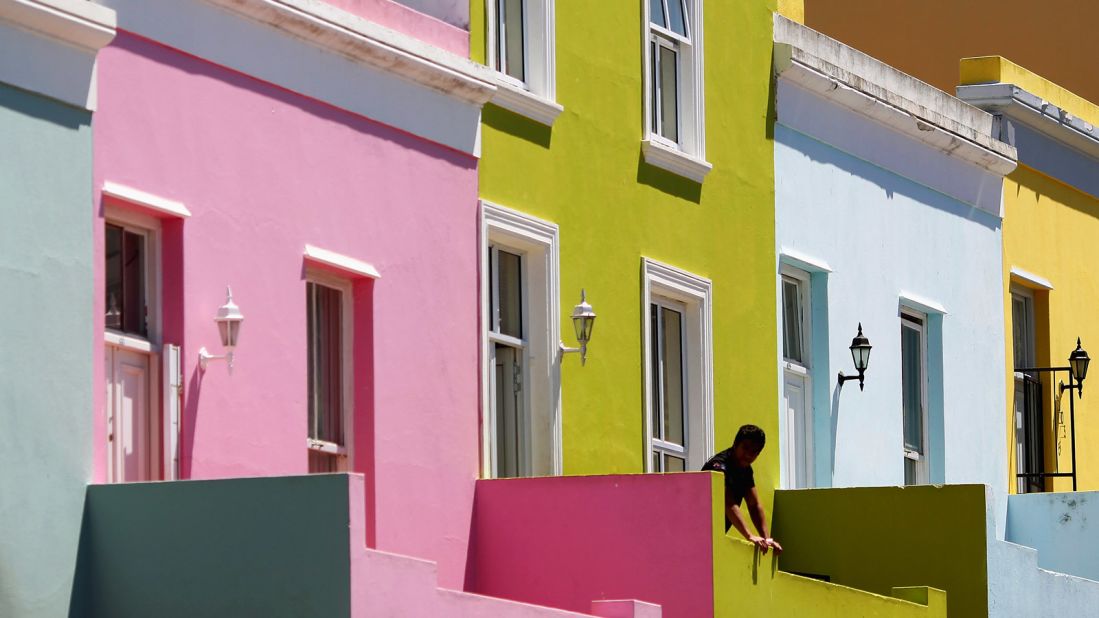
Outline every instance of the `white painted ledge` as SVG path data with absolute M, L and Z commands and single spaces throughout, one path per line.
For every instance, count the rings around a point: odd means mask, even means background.
M 162 215 L 180 218 L 186 218 L 191 216 L 191 212 L 182 203 L 109 181 L 105 181 L 102 190 L 103 195 L 141 207 Z
M 406 79 L 473 104 L 480 105 L 489 100 L 496 91 L 495 80 L 490 69 L 404 34 L 387 28 L 317 0 L 205 0 L 210 4 L 229 10 L 294 35 L 332 52 L 396 74 Z
M 644 139 L 642 143 L 642 150 L 645 162 L 649 164 L 686 178 L 695 182 L 701 183 L 712 168 L 710 163 L 702 159 L 695 157 L 651 139 Z
M 1012 279 L 1028 287 L 1052 291 L 1054 288 L 1052 283 L 1047 279 L 1038 275 L 1017 267 L 1011 267 L 1010 274 Z
M 825 260 L 783 247 L 780 250 L 780 262 L 786 264 L 797 267 L 810 272 L 830 273 L 834 271 Z
M 929 314 L 947 315 L 948 313 L 944 306 L 939 302 L 907 292 L 901 291 L 899 295 L 899 299 L 900 305 Z
M 354 277 L 366 277 L 379 280 L 380 274 L 374 266 L 364 261 L 310 245 L 305 245 L 304 258 L 308 261 L 323 265 Z
M 0 0 L 0 19 L 21 28 L 31 30 L 94 53 L 108 44 L 116 35 L 116 15 L 114 10 L 83 0 Z
M 552 126 L 557 117 L 563 112 L 563 106 L 549 99 L 540 96 L 498 78 L 496 82 L 497 90 L 491 101 L 495 105 L 545 125 Z

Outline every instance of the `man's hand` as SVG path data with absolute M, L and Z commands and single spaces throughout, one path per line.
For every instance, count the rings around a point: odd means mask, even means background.
M 769 538 L 768 540 L 760 536 L 750 535 L 748 538 L 749 542 L 756 546 L 762 554 L 766 554 L 771 546 Z
M 776 555 L 780 555 L 783 551 L 783 547 L 776 541 L 772 538 L 766 538 L 765 541 L 770 547 L 774 549 Z

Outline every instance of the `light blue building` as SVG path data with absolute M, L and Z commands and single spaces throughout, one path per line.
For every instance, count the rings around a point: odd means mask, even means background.
M 0 253 L 0 436 L 0 616 L 67 616 L 72 591 L 86 484 L 91 479 L 92 323 L 92 133 L 91 120 L 96 98 L 94 72 L 96 52 L 115 36 L 115 11 L 81 0 L 0 0 Z

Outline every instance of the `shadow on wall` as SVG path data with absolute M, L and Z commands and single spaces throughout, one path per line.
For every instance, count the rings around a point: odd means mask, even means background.
M 701 203 L 702 184 L 649 164 L 645 161 L 643 152 L 639 150 L 636 179 L 639 184 L 647 185 L 672 196 L 697 204 Z
M 552 137 L 552 128 L 541 123 L 491 104 L 486 104 L 482 111 L 482 120 L 484 124 L 492 128 L 546 149 L 550 149 Z

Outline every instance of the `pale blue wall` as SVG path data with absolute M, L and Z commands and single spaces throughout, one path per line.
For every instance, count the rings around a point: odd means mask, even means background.
M 780 80 L 775 135 L 777 253 L 791 253 L 827 264 L 831 272 L 818 277 L 827 290 L 814 290 L 814 299 L 827 295 L 827 311 L 814 301 L 814 329 L 826 324 L 826 355 L 815 352 L 814 387 L 825 386 L 825 397 L 814 392 L 815 473 L 818 486 L 896 485 L 903 483 L 900 346 L 900 308 L 904 303 L 923 310 L 919 303 L 905 303 L 903 295 L 943 306 L 946 315 L 928 314 L 929 423 L 932 482 L 989 484 L 1002 505 L 1006 487 L 1005 391 L 1003 387 L 1004 323 L 1000 219 L 989 212 L 998 210 L 988 191 L 1000 192 L 999 178 L 968 163 L 947 156 L 889 128 Z M 860 321 L 873 347 L 863 393 L 853 381 L 836 391 L 836 372 L 855 373 L 848 348 Z M 932 161 L 943 186 L 932 188 L 908 180 L 904 166 L 909 161 Z M 946 195 L 979 194 L 982 209 Z M 925 149 L 938 157 L 896 157 L 897 152 Z M 876 155 L 870 161 L 847 154 L 855 150 Z
M 91 157 L 90 113 L 0 83 L 0 564 L 0 616 L 62 616 L 68 612 L 85 486 L 91 475 L 92 368 Z
M 1038 550 L 1037 561 L 1042 568 L 1099 581 L 1099 492 L 1074 492 L 1013 495 L 1009 498 L 1007 518 L 1006 540 Z

